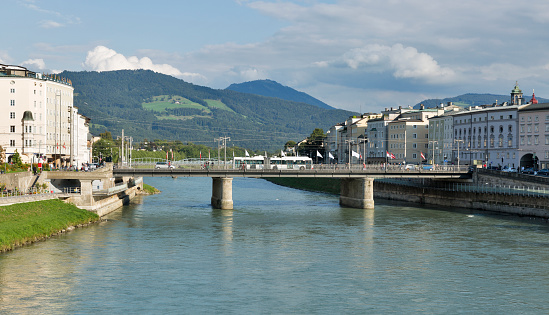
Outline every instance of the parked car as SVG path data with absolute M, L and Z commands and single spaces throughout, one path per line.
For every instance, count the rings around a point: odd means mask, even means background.
M 549 176 L 549 169 L 542 169 L 538 171 L 537 174 L 537 175 L 544 176 Z
M 433 170 L 434 168 L 434 166 L 430 164 L 422 164 L 421 166 L 423 170 Z
M 526 168 L 521 172 L 524 174 L 534 174 L 535 171 L 534 168 Z
M 173 169 L 175 168 L 171 163 L 165 162 L 157 162 L 155 165 L 155 169 Z
M 504 168 L 503 167 L 502 172 L 506 172 L 515 173 L 517 172 L 517 169 L 515 168 Z
M 411 164 L 406 164 L 404 168 L 406 170 L 415 170 L 417 169 L 417 165 Z

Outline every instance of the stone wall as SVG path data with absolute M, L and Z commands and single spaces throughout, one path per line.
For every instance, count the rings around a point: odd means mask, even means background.
M 461 192 L 455 192 L 425 187 L 415 187 L 374 181 L 374 198 L 379 198 L 411 202 L 423 204 L 478 209 L 491 211 L 549 218 L 549 197 L 538 197 L 489 193 Z

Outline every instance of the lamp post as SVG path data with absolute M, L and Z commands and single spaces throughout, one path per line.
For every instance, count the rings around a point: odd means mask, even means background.
M 349 166 L 351 165 L 352 149 L 351 145 L 353 144 L 351 143 L 355 143 L 355 141 L 351 139 L 349 140 L 345 140 L 345 142 L 349 144 L 348 159 Z
M 459 170 L 460 161 L 460 157 L 459 152 L 460 143 L 462 143 L 465 141 L 461 139 L 457 139 L 453 141 L 457 142 L 457 165 Z

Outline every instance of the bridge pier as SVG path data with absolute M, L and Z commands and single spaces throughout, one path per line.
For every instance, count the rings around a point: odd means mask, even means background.
M 373 188 L 373 178 L 341 178 L 340 205 L 353 208 L 364 209 L 374 209 Z
M 212 177 L 212 189 L 211 206 L 217 209 L 228 210 L 233 210 L 232 189 L 232 178 L 228 177 Z

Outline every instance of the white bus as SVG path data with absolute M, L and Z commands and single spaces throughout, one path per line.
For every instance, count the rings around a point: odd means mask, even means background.
M 296 170 L 313 169 L 313 163 L 312 158 L 307 157 L 303 156 L 288 156 L 286 157 L 274 157 L 270 158 L 271 169 L 279 169 L 283 170 L 290 169 Z
M 237 169 L 264 169 L 265 159 L 263 156 L 259 155 L 260 156 L 248 157 L 235 157 L 234 160 L 234 167 Z
M 238 169 L 276 169 L 284 170 L 288 169 L 292 170 L 296 170 L 313 169 L 313 162 L 311 158 L 302 156 L 278 157 L 273 157 L 269 158 L 270 165 L 265 168 L 266 162 L 265 156 L 261 156 L 247 157 L 234 157 L 234 167 Z

